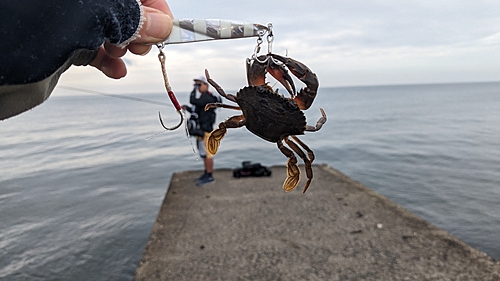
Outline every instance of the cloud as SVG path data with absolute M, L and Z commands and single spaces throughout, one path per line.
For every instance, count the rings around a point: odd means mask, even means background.
M 176 18 L 221 18 L 262 23 L 273 22 L 275 37 L 272 52 L 288 55 L 305 63 L 319 75 L 322 86 L 452 82 L 500 80 L 500 1 L 439 1 L 411 0 L 402 2 L 393 0 L 377 1 L 328 1 L 320 0 L 298 1 L 268 1 L 260 0 L 239 2 L 215 0 L 201 7 L 198 2 L 190 1 L 170 0 L 169 4 Z M 236 90 L 246 84 L 244 61 L 254 52 L 256 40 L 252 38 L 167 46 L 165 50 L 169 77 L 173 87 L 179 91 L 190 91 L 193 77 L 201 75 L 206 67 L 210 70 L 214 78 L 226 89 Z M 63 82 L 72 86 L 128 92 L 163 92 L 163 83 L 154 47 L 152 52 L 146 56 L 126 55 L 129 72 L 127 77 L 118 81 L 110 80 L 91 68 L 73 68 L 63 75 Z M 87 79 L 81 80 L 83 74 Z

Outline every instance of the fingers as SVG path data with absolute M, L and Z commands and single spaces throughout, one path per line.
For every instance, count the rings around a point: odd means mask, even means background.
M 147 54 L 151 49 L 151 44 L 160 42 L 166 39 L 170 34 L 172 27 L 172 14 L 168 5 L 164 0 L 142 0 L 144 15 L 144 22 L 139 34 L 140 36 L 130 44 L 127 48 L 129 50 L 134 54 L 143 55 Z
M 119 47 L 115 45 L 108 42 L 105 42 L 104 44 L 104 48 L 108 54 L 112 57 L 117 58 L 119 58 L 125 55 L 127 51 L 128 50 Z
M 105 49 L 102 45 L 98 50 L 97 54 L 94 60 L 90 64 L 98 69 L 102 72 L 107 76 L 111 78 L 118 79 L 123 77 L 126 75 L 127 71 L 125 64 L 121 58 L 117 57 L 112 57 Z
M 127 47 L 130 52 L 137 55 L 145 55 L 151 50 L 152 46 L 153 45 L 148 45 L 132 43 Z
M 142 4 L 146 7 L 150 7 L 158 10 L 168 15 L 173 19 L 174 18 L 172 13 L 166 1 L 164 0 L 141 0 Z
M 172 27 L 172 21 L 173 15 L 168 5 L 165 0 L 141 0 L 143 5 L 144 17 L 144 22 L 139 33 L 139 37 L 125 48 L 121 48 L 110 43 L 106 43 L 98 49 L 97 56 L 90 64 L 100 70 L 107 76 L 111 78 L 118 79 L 124 77 L 127 72 L 126 66 L 121 57 L 125 55 L 128 49 L 132 54 L 145 55 L 151 50 L 152 44 L 160 42 L 166 39 L 170 34 Z
M 144 11 L 144 20 L 145 20 L 141 29 L 139 32 L 140 37 L 133 41 L 135 43 L 150 44 L 156 43 L 162 41 L 167 38 L 170 34 L 172 27 L 172 20 L 170 16 L 156 9 L 149 7 L 143 7 Z

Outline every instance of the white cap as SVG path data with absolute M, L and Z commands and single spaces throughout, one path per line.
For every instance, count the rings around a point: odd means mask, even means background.
M 200 76 L 199 78 L 192 79 L 196 82 L 201 82 L 205 84 L 209 84 L 208 83 L 205 77 L 204 76 Z

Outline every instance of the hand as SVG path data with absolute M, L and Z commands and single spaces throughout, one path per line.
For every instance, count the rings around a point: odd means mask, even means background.
M 125 55 L 128 49 L 132 53 L 139 55 L 144 55 L 148 53 L 154 43 L 160 42 L 169 36 L 172 28 L 172 22 L 173 16 L 167 3 L 163 0 L 142 0 L 145 21 L 139 33 L 140 37 L 135 40 L 124 49 L 107 42 L 99 47 L 96 58 L 89 64 L 100 70 L 107 76 L 111 78 L 118 79 L 124 77 L 127 72 L 126 66 L 121 58 Z

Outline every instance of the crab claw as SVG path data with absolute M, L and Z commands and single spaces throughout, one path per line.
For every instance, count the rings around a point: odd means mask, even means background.
M 267 60 L 266 56 L 262 55 L 263 56 L 260 56 L 256 59 L 252 58 L 252 59 L 247 58 L 246 60 L 246 64 L 247 76 L 248 85 L 253 86 L 259 86 L 264 85 L 266 84 L 265 80 L 265 76 L 267 72 Z
M 278 61 L 275 61 L 271 55 L 271 59 L 269 59 L 267 70 L 276 80 L 282 84 L 292 97 L 292 98 L 296 96 L 296 91 L 294 83 L 292 78 L 288 73 L 284 65 Z
M 294 99 L 297 104 L 301 110 L 305 110 L 309 108 L 312 104 L 317 93 L 317 90 L 319 86 L 319 82 L 316 74 L 311 71 L 306 65 L 296 60 L 275 54 L 269 54 L 272 58 L 283 63 L 292 73 L 295 76 L 300 80 L 306 84 L 306 87 L 301 89 L 297 94 L 297 95 Z
M 258 57 L 246 60 L 247 78 L 249 86 L 260 86 L 266 84 L 266 75 L 268 72 L 279 82 L 285 87 L 292 97 L 295 97 L 296 92 L 292 77 L 288 73 L 286 69 L 282 63 L 278 61 L 273 60 L 269 55 L 262 55 Z

